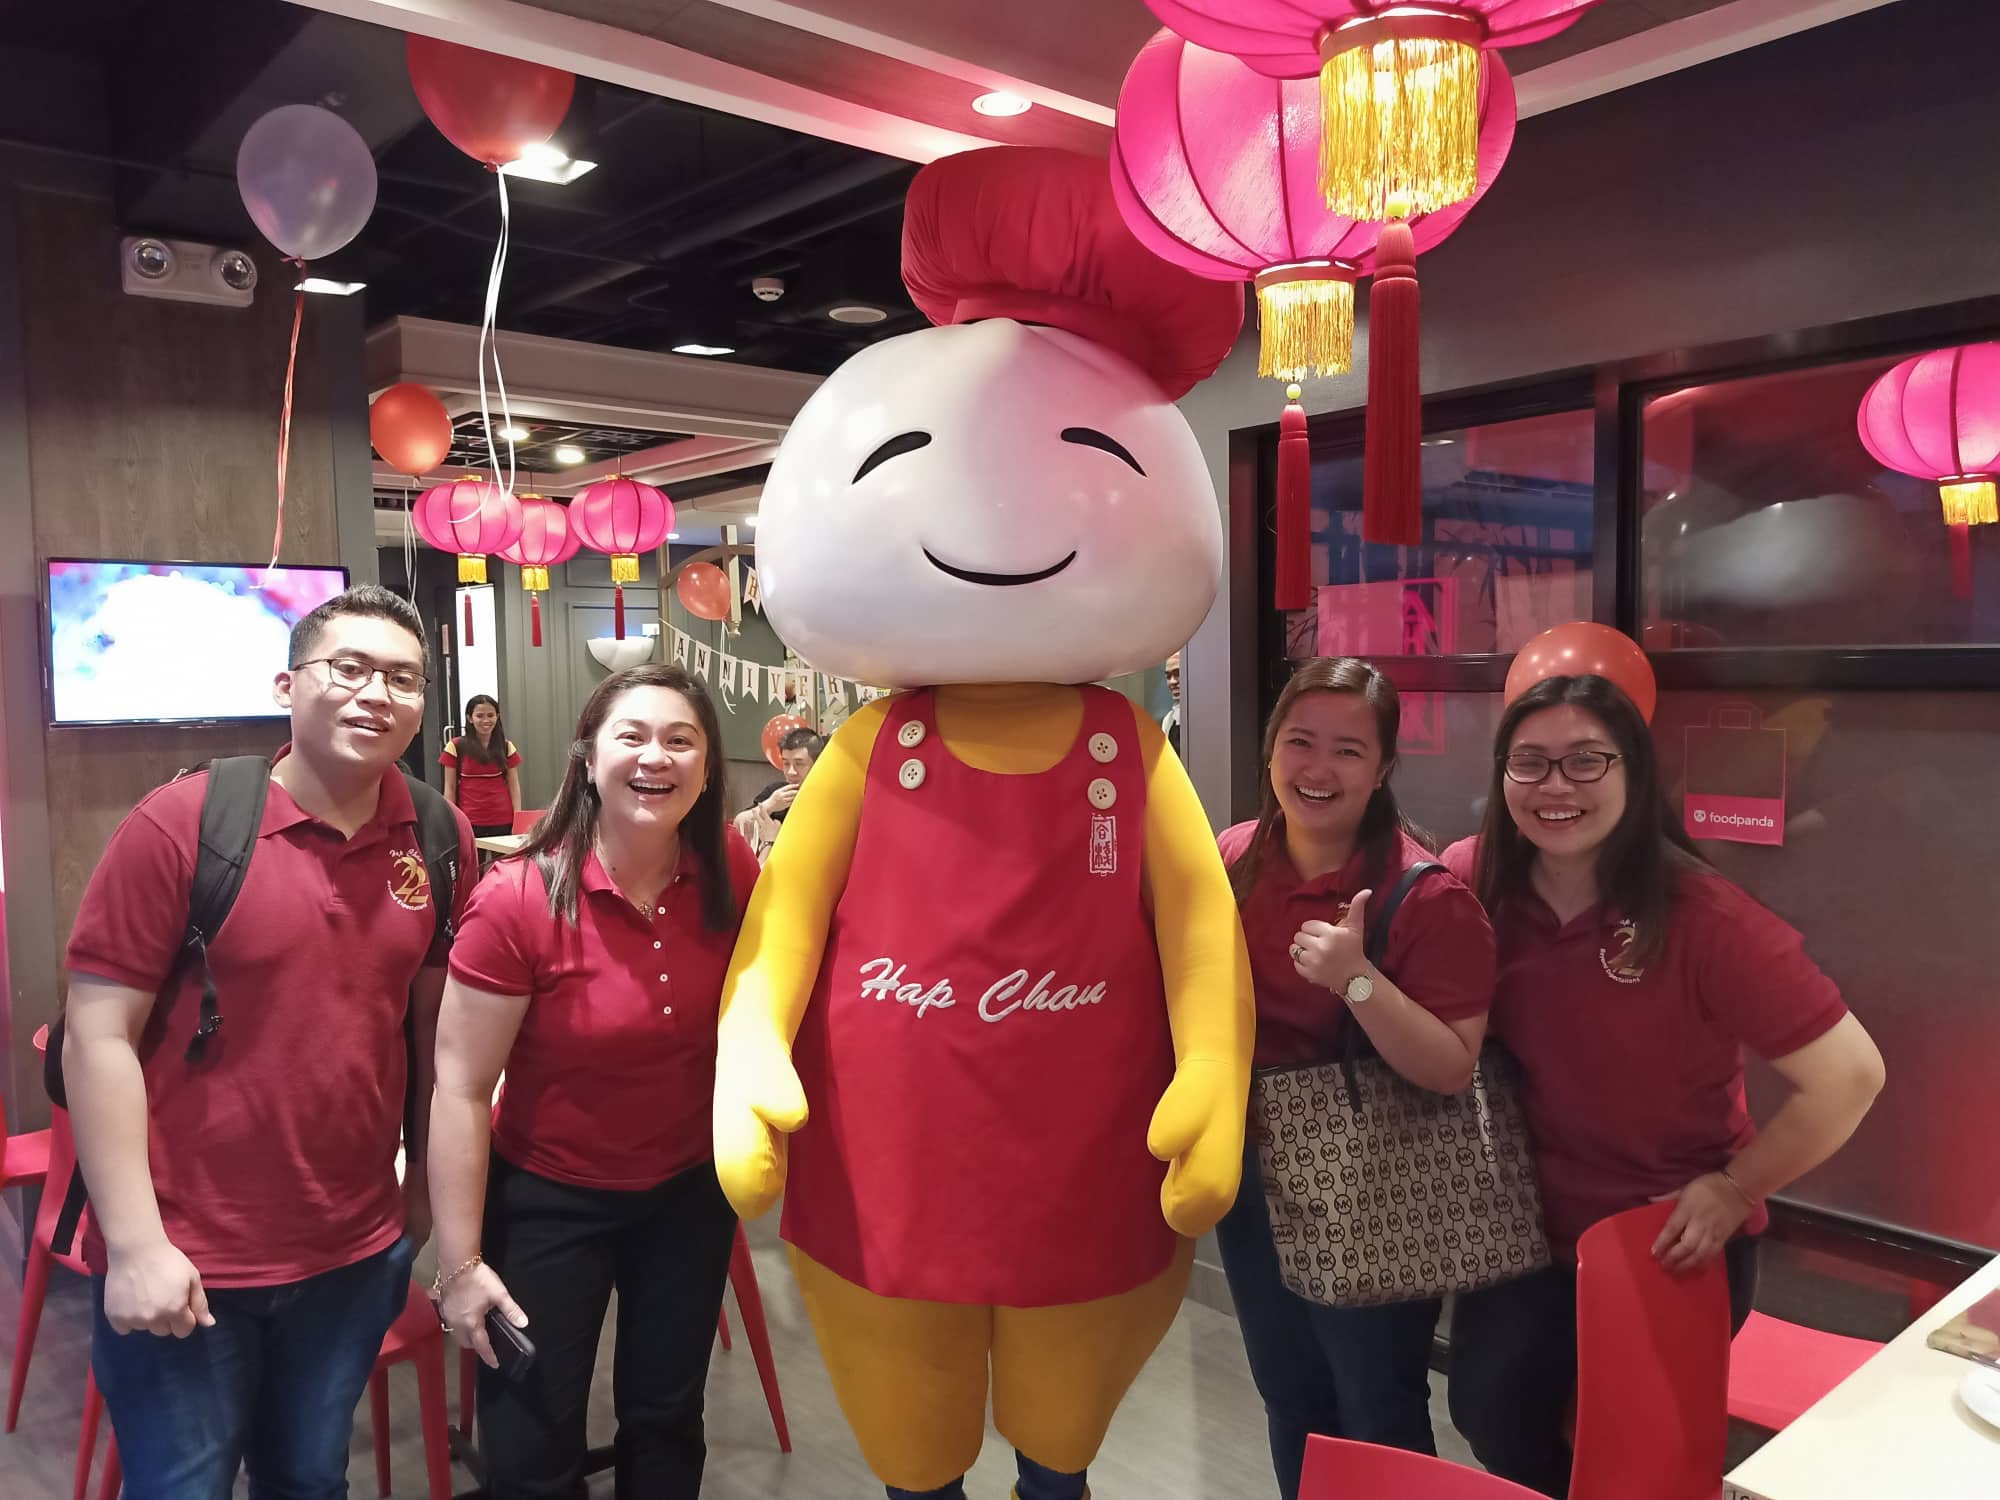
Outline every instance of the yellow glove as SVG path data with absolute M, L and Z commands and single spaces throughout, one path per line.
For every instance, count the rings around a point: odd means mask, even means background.
M 784 829 L 755 885 L 722 991 L 713 1118 L 716 1169 L 724 1192 L 743 1219 L 767 1213 L 785 1186 L 785 1136 L 803 1126 L 809 1113 L 790 1050 L 817 978 L 829 924 L 852 863 L 868 759 L 889 705 L 885 700 L 862 707 L 843 724 L 821 754 L 787 814 Z
M 1164 1218 L 1179 1233 L 1193 1238 L 1213 1227 L 1233 1204 L 1240 1183 L 1254 1033 L 1254 1005 L 1248 955 L 1236 904 L 1205 813 L 1180 761 L 1168 749 L 1157 725 L 1134 709 L 1147 772 L 1145 890 L 1157 934 L 1176 1061 L 1175 1073 L 1150 1123 L 1147 1146 L 1155 1157 L 1170 1164 L 1160 1193 Z

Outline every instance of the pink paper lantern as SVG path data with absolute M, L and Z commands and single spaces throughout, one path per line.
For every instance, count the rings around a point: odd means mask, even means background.
M 1409 213 L 1433 212 L 1473 195 L 1477 182 L 1482 61 L 1500 47 L 1538 41 L 1562 31 L 1599 0 L 1146 0 L 1159 20 L 1197 46 L 1232 54 L 1260 73 L 1279 78 L 1321 80 L 1319 187 L 1330 207 L 1364 221 L 1393 217 L 1390 204 L 1406 199 Z
M 610 555 L 614 596 L 615 635 L 619 640 L 625 638 L 623 584 L 639 580 L 639 553 L 653 551 L 666 541 L 674 523 L 674 506 L 660 489 L 616 474 L 585 487 L 570 504 L 569 521 L 585 546 Z
M 1951 531 L 1954 594 L 1961 599 L 1972 595 L 1972 571 L 1969 526 L 2000 522 L 2000 505 L 1996 505 L 1996 475 L 2000 475 L 2000 343 L 1985 343 L 1929 352 L 1898 363 L 1871 385 L 1858 407 L 1857 430 L 1866 450 L 1887 468 L 1938 483 L 1945 522 Z
M 502 486 L 471 476 L 433 487 L 418 497 L 411 509 L 411 521 L 421 537 L 435 549 L 459 555 L 459 582 L 478 585 L 487 582 L 485 556 L 512 546 L 521 533 L 524 523 L 521 501 Z
M 521 500 L 524 522 L 521 534 L 513 545 L 498 554 L 521 569 L 523 585 L 531 600 L 531 644 L 537 648 L 543 644 L 539 594 L 550 587 L 549 569 L 563 564 L 579 553 L 583 540 L 569 524 L 566 508 L 539 495 L 522 495 Z

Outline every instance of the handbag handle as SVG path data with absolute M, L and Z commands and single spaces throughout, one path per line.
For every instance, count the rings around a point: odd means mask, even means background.
M 1377 964 L 1387 945 L 1390 928 L 1395 916 L 1416 882 L 1431 872 L 1446 869 L 1443 864 L 1434 860 L 1424 860 L 1412 864 L 1404 870 L 1399 880 L 1374 914 L 1364 934 L 1364 958 L 1372 964 Z M 1337 1059 L 1348 1087 L 1350 1098 L 1358 1104 L 1360 1099 L 1355 1064 L 1358 1058 L 1374 1050 L 1358 1020 L 1350 1015 L 1342 1029 L 1340 1053 Z

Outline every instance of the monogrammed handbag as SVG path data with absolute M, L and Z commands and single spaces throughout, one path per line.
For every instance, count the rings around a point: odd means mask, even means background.
M 1373 1052 L 1362 1027 L 1351 1018 L 1342 1028 L 1341 1056 L 1331 1063 L 1259 1069 L 1252 1078 L 1251 1122 L 1283 1283 L 1311 1302 L 1338 1307 L 1379 1305 L 1479 1289 L 1546 1266 L 1550 1260 L 1528 1132 L 1520 1102 L 1519 1064 L 1495 1042 L 1486 1044 L 1469 1087 L 1455 1095 L 1441 1095 L 1410 1083 Z M 1370 922 L 1363 946 L 1372 961 L 1380 957 L 1393 916 L 1417 879 L 1443 866 L 1428 861 L 1410 867 Z

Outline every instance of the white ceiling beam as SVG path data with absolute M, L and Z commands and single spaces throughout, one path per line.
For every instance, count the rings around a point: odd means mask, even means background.
M 917 163 L 993 144 L 984 138 L 941 128 L 823 94 L 633 32 L 549 12 L 512 0 L 291 0 L 297 4 L 381 26 L 492 51 Z

